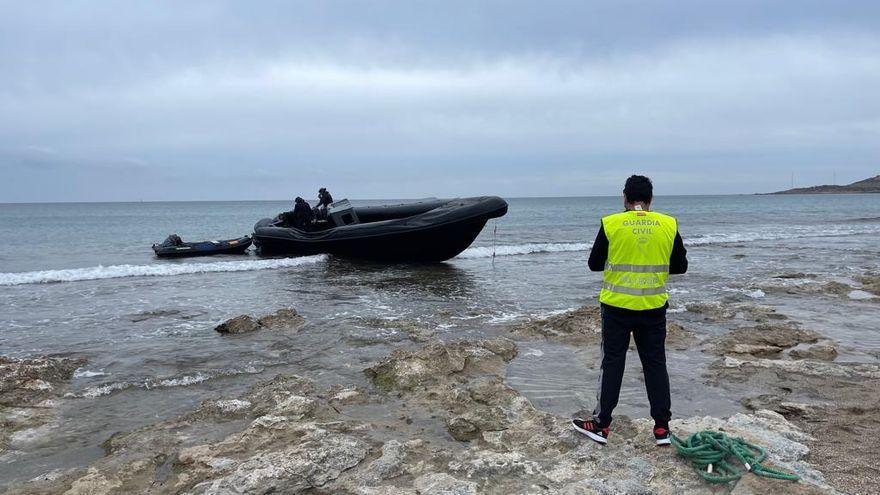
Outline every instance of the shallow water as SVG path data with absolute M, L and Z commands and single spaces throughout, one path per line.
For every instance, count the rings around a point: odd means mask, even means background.
M 0 205 L 0 235 L 17 241 L 0 253 L 0 346 L 2 354 L 17 356 L 63 353 L 86 357 L 90 362 L 78 372 L 62 405 L 59 423 L 2 458 L 0 482 L 27 479 L 52 469 L 81 465 L 101 455 L 99 444 L 111 434 L 156 421 L 191 408 L 207 397 L 234 393 L 280 372 L 304 374 L 322 383 L 366 383 L 361 370 L 397 346 L 415 346 L 407 331 L 415 326 L 445 340 L 490 336 L 517 322 L 592 303 L 601 275 L 586 272 L 586 257 L 601 216 L 620 209 L 619 198 L 562 198 L 558 199 L 511 199 L 509 215 L 489 224 L 471 249 L 445 264 L 383 266 L 323 256 L 294 259 L 261 259 L 252 255 L 169 261 L 154 259 L 148 246 L 175 231 L 187 239 L 234 237 L 250 231 L 253 222 L 289 206 L 275 202 Z M 712 301 L 768 305 L 841 342 L 841 360 L 876 361 L 880 347 L 880 302 L 827 295 L 786 295 L 760 289 L 777 274 L 799 272 L 815 274 L 815 281 L 844 280 L 877 267 L 880 251 L 880 196 L 750 196 L 657 198 L 655 209 L 676 215 L 689 252 L 691 271 L 671 280 L 673 312 L 689 302 Z M 596 374 L 590 351 L 553 343 L 523 342 L 508 372 L 508 381 L 541 407 L 564 415 L 594 404 Z M 696 350 L 669 352 L 675 414 L 729 414 L 740 409 L 738 401 L 710 388 L 693 387 L 712 358 Z M 222 336 L 212 330 L 216 324 L 239 313 L 264 314 L 283 307 L 295 307 L 309 322 L 299 334 L 266 331 L 244 336 Z M 636 353 L 631 354 L 618 414 L 647 416 L 647 406 Z M 673 315 L 702 337 L 711 338 L 726 329 L 680 311 Z

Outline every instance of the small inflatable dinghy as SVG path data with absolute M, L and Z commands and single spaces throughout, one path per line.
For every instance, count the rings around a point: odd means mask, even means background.
M 472 243 L 489 219 L 504 216 L 509 207 L 503 199 L 493 196 L 447 199 L 433 199 L 404 204 L 353 207 L 346 199 L 332 204 L 327 210 L 326 219 L 310 224 L 306 230 L 288 225 L 283 214 L 273 219 L 262 219 L 255 225 L 254 242 L 261 254 L 310 255 L 324 253 L 348 257 L 374 260 L 432 262 L 447 260 L 459 254 Z
M 192 242 L 184 242 L 177 234 L 173 234 L 160 244 L 154 244 L 152 248 L 158 257 L 182 257 L 207 256 L 221 254 L 242 254 L 252 245 L 252 240 L 250 236 L 245 236 L 237 239 L 227 240 Z

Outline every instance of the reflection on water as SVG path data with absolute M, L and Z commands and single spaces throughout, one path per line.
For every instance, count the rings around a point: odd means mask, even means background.
M 536 407 L 564 416 L 569 416 L 583 410 L 591 410 L 595 406 L 600 360 L 598 345 L 584 348 L 544 342 L 522 342 L 519 347 L 519 354 L 508 367 L 506 380 L 509 385 L 524 394 Z M 697 415 L 726 415 L 742 409 L 737 399 L 721 389 L 708 385 L 694 386 L 695 381 L 713 358 L 695 349 L 686 352 L 668 351 L 667 358 L 673 402 L 673 409 L 675 417 L 685 417 Z M 647 417 L 649 410 L 641 366 L 637 353 L 632 349 L 627 356 L 627 366 L 622 384 L 619 402 L 614 414 L 634 417 Z

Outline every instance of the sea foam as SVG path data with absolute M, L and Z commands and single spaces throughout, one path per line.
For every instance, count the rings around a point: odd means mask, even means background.
M 807 238 L 840 237 L 867 234 L 875 234 L 879 232 L 876 227 L 858 228 L 814 229 L 803 225 L 789 230 L 779 230 L 767 232 L 746 232 L 700 235 L 690 238 L 684 237 L 685 246 L 693 246 L 761 241 L 785 240 Z
M 581 243 L 527 243 L 529 244 L 509 245 L 500 245 L 496 247 L 473 247 L 467 249 L 457 256 L 459 258 L 482 258 L 495 256 L 509 256 L 542 253 L 587 251 L 593 244 Z
M 865 234 L 872 234 L 880 232 L 875 228 L 853 228 L 814 230 L 805 227 L 797 230 L 765 233 L 753 232 L 721 233 L 700 235 L 684 238 L 685 247 L 746 242 L 781 240 L 797 238 L 807 238 L 838 237 Z M 567 242 L 563 243 L 531 243 L 491 246 L 472 247 L 465 250 L 456 257 L 460 259 L 487 258 L 505 256 L 511 256 L 550 253 L 571 252 L 587 252 L 592 247 L 592 243 L 584 243 Z
M 326 255 L 318 255 L 294 258 L 246 260 L 202 263 L 185 263 L 171 264 L 159 263 L 147 265 L 118 265 L 12 273 L 0 273 L 0 286 L 108 279 L 129 277 L 168 276 L 216 272 L 231 272 L 286 268 L 318 263 L 326 260 Z
M 212 379 L 245 374 L 258 374 L 264 371 L 265 367 L 249 364 L 242 367 L 222 370 L 197 371 L 191 374 L 161 378 L 153 378 L 140 382 L 133 382 L 127 381 L 106 383 L 86 388 L 78 393 L 69 392 L 64 396 L 70 398 L 95 398 L 109 395 L 122 390 L 133 389 L 143 389 L 148 390 L 177 387 L 185 387 L 201 383 Z

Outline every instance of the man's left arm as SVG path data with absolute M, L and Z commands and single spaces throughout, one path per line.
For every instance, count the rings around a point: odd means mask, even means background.
M 669 274 L 682 274 L 686 273 L 688 268 L 687 251 L 683 243 L 683 241 L 679 233 L 677 231 L 670 258 L 669 269 Z

